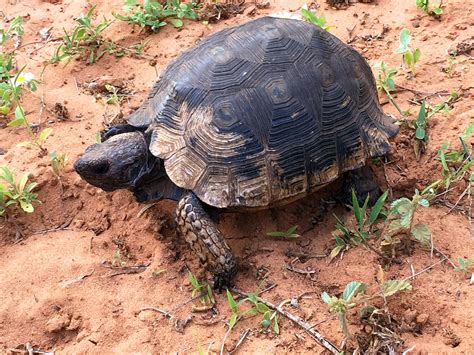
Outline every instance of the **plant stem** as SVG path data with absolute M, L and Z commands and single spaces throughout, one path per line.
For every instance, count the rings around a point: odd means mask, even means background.
M 39 143 L 37 138 L 30 126 L 23 108 L 20 103 L 18 97 L 17 99 L 16 97 L 15 102 L 17 106 L 21 112 L 23 119 L 25 123 L 25 126 L 31 138 L 32 143 L 40 149 L 42 153 L 46 153 L 46 149 Z
M 390 101 L 395 107 L 402 116 L 406 116 L 405 111 L 404 113 L 395 101 L 392 95 L 391 95 L 389 90 L 383 85 L 384 86 L 382 86 L 386 94 Z

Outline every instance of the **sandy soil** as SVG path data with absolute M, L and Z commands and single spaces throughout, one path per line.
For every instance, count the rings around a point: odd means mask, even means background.
M 172 224 L 175 203 L 164 201 L 141 213 L 142 208 L 127 191 L 106 193 L 84 184 L 69 165 L 60 185 L 53 177 L 47 156 L 40 157 L 37 150 L 17 147 L 17 143 L 28 138 L 24 129 L 3 127 L 0 131 L 0 165 L 7 165 L 17 172 L 28 172 L 39 184 L 38 193 L 42 203 L 32 215 L 14 214 L 8 221 L 0 220 L 0 352 L 30 342 L 35 348 L 63 353 L 196 353 L 199 345 L 219 353 L 230 312 L 224 294 L 217 294 L 215 310 L 192 314 L 191 302 L 173 312 L 174 319 L 169 320 L 152 311 L 139 312 L 141 308 L 149 306 L 170 310 L 192 298 L 185 266 L 201 277 L 206 277 L 183 241 L 176 237 Z M 379 178 L 392 192 L 390 198 L 411 194 L 440 176 L 441 168 L 435 154 L 443 142 L 453 142 L 452 147 L 460 148 L 457 137 L 474 118 L 474 77 L 472 57 L 463 55 L 450 62 L 445 51 L 453 45 L 474 35 L 473 1 L 444 0 L 444 15 L 438 20 L 424 14 L 416 8 L 414 0 L 379 0 L 377 5 L 358 3 L 344 10 L 337 10 L 317 1 L 335 35 L 347 42 L 352 28 L 353 45 L 373 64 L 382 59 L 392 67 L 400 66 L 400 56 L 394 53 L 400 30 L 405 26 L 412 32 L 414 46 L 422 50 L 416 78 L 410 78 L 401 70 L 396 79 L 397 84 L 427 94 L 456 90 L 461 96 L 450 113 L 435 115 L 430 121 L 428 147 L 419 162 L 413 157 L 413 130 L 404 127 L 394 141 L 390 163 L 376 168 Z M 302 252 L 318 255 L 328 253 L 334 245 L 331 235 L 335 224 L 334 213 L 349 219 L 351 212 L 339 206 L 324 209 L 319 196 L 312 196 L 284 208 L 248 215 L 224 214 L 218 223 L 244 266 L 235 281 L 240 290 L 253 291 L 259 286 L 277 285 L 261 296 L 275 303 L 310 291 L 312 298 L 300 300 L 299 309 L 288 307 L 290 311 L 305 318 L 330 340 L 339 344 L 343 337 L 336 320 L 318 296 L 324 291 L 338 295 L 348 281 L 359 280 L 374 285 L 379 263 L 374 253 L 356 247 L 331 264 L 328 258 L 293 259 Z M 95 133 L 121 110 L 126 115 L 140 104 L 159 73 L 173 57 L 216 30 L 273 12 L 298 10 L 305 0 L 271 0 L 269 9 L 257 9 L 253 15 L 241 15 L 209 25 L 188 21 L 181 31 L 167 26 L 155 34 L 142 33 L 123 22 L 115 21 L 106 35 L 125 46 L 145 39 L 149 41 L 144 53 L 152 59 L 105 56 L 94 65 L 86 65 L 82 59 L 46 68 L 38 92 L 25 94 L 23 103 L 31 121 L 54 130 L 46 145 L 46 149 L 65 151 L 73 162 L 95 139 Z M 388 307 L 404 341 L 401 349 L 414 348 L 414 353 L 471 353 L 474 348 L 472 321 L 474 317 L 473 286 L 446 261 L 413 279 L 413 291 L 396 297 L 389 302 Z M 61 37 L 63 28 L 72 29 L 73 19 L 92 5 L 90 1 L 27 1 L 1 0 L 1 9 L 7 20 L 21 14 L 25 19 L 24 44 L 39 41 L 38 31 L 45 27 L 52 27 L 53 38 Z M 299 328 L 286 319 L 280 319 L 281 335 L 262 331 L 255 317 L 238 323 L 227 339 L 226 348 L 232 350 L 244 329 L 251 332 L 237 350 L 241 353 L 320 353 L 323 349 Z M 451 211 L 440 198 L 439 203 L 421 212 L 417 218 L 428 223 L 433 233 L 434 245 L 454 260 L 458 257 L 474 257 L 474 239 L 466 213 L 469 202 L 465 198 L 459 205 L 465 209 Z M 402 263 L 388 268 L 386 277 L 405 278 L 439 261 L 441 256 L 415 245 L 408 255 L 402 255 Z M 82 87 L 85 82 L 104 77 L 127 88 L 131 94 L 119 107 L 98 102 Z M 18 65 L 40 77 L 44 62 L 50 58 L 58 42 L 27 45 L 17 51 Z M 266 236 L 267 231 L 284 230 L 296 223 L 306 233 L 297 241 L 277 241 Z M 118 249 L 124 266 L 149 265 L 140 273 L 111 276 L 116 271 L 106 267 Z M 421 96 L 408 90 L 400 90 L 395 99 L 405 109 L 411 108 L 412 118 L 419 109 L 408 100 Z M 97 1 L 98 19 L 121 9 L 122 1 Z M 363 327 L 355 311 L 349 314 L 351 331 L 358 332 Z M 58 103 L 67 107 L 69 117 L 59 121 L 53 107 Z M 307 275 L 287 271 L 283 265 L 291 263 L 298 269 L 316 271 Z M 461 185 L 447 196 L 447 201 L 455 202 L 466 185 Z M 191 313 L 193 317 L 180 333 L 175 321 L 186 319 Z M 397 117 L 398 113 L 389 103 L 383 109 Z M 428 102 L 439 103 L 444 98 L 433 94 Z M 384 25 L 388 30 L 379 38 Z M 153 272 L 164 269 L 158 276 Z

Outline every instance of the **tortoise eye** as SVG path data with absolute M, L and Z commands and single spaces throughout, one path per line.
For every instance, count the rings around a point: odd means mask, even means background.
M 107 173 L 108 172 L 110 168 L 110 164 L 106 161 L 100 161 L 93 165 L 93 170 L 96 175 L 103 175 Z

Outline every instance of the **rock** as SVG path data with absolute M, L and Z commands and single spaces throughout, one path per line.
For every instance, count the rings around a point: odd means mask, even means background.
M 46 327 L 47 332 L 52 333 L 57 332 L 68 327 L 71 322 L 71 318 L 70 315 L 66 314 L 62 313 L 64 314 L 57 314 L 47 322 Z
M 413 322 L 416 318 L 417 316 L 417 312 L 418 311 L 409 309 L 404 312 L 404 317 L 405 321 L 409 324 Z
M 429 319 L 429 315 L 425 313 L 423 313 L 416 316 L 416 323 L 422 325 L 423 325 L 427 323 Z
M 138 314 L 138 318 L 142 321 L 144 321 L 153 322 L 155 319 L 156 321 L 156 312 L 149 310 L 144 310 L 146 311 L 142 311 Z

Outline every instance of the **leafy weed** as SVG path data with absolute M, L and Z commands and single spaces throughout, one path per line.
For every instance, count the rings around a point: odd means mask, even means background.
M 301 15 L 305 21 L 306 21 L 327 31 L 329 31 L 333 28 L 336 27 L 332 25 L 328 25 L 325 17 L 323 13 L 319 16 L 318 17 L 315 13 L 308 9 L 302 7 L 301 11 Z
M 409 68 L 414 76 L 416 75 L 415 68 L 416 63 L 418 62 L 421 56 L 421 50 L 417 47 L 414 51 L 410 46 L 411 39 L 410 32 L 407 28 L 403 28 L 400 33 L 400 43 L 399 47 L 396 51 L 396 53 L 402 54 L 403 59 L 403 63 Z
M 386 215 L 386 213 L 383 209 L 384 203 L 388 195 L 388 191 L 385 192 L 378 198 L 369 215 L 367 208 L 369 197 L 367 197 L 362 207 L 360 206 L 355 193 L 352 189 L 352 205 L 354 214 L 357 224 L 355 227 L 348 226 L 335 215 L 337 222 L 335 227 L 336 229 L 332 234 L 336 242 L 336 245 L 330 253 L 330 259 L 332 260 L 343 251 L 347 250 L 351 245 L 358 246 L 364 246 L 379 254 L 368 242 L 370 236 L 374 231 L 374 226 L 377 219 L 381 216 Z
M 32 191 L 37 187 L 37 182 L 29 182 L 28 174 L 24 174 L 20 180 L 18 181 L 13 172 L 8 167 L 4 166 L 0 168 L 0 216 L 5 216 L 7 212 L 7 208 L 11 206 L 19 206 L 25 213 L 30 213 L 34 212 L 34 208 L 33 203 L 41 203 L 38 199 L 38 195 Z
M 196 3 L 192 1 L 185 3 L 179 0 L 167 0 L 165 4 L 156 1 L 144 0 L 142 4 L 135 0 L 125 0 L 124 10 L 129 14 L 125 16 L 116 13 L 112 14 L 118 19 L 133 24 L 137 24 L 142 28 L 148 28 L 153 31 L 155 31 L 169 23 L 177 28 L 183 27 L 183 18 L 194 20 L 198 20 L 198 15 L 196 11 L 197 5 Z
M 431 5 L 430 7 L 429 0 L 416 0 L 416 3 L 417 7 L 424 11 L 427 14 L 431 16 L 438 17 L 442 15 L 443 14 L 443 10 L 441 9 L 441 5 Z
M 363 306 L 361 311 L 368 308 L 374 309 L 376 308 L 368 303 L 377 298 L 385 299 L 403 291 L 409 291 L 413 288 L 408 281 L 395 279 L 383 281 L 376 292 L 371 295 L 367 295 L 366 293 L 368 286 L 364 283 L 357 281 L 351 281 L 346 286 L 341 297 L 331 296 L 324 291 L 321 295 L 321 299 L 328 305 L 330 312 L 337 315 L 341 329 L 347 341 L 351 336 L 347 322 L 347 311 L 361 305 Z

